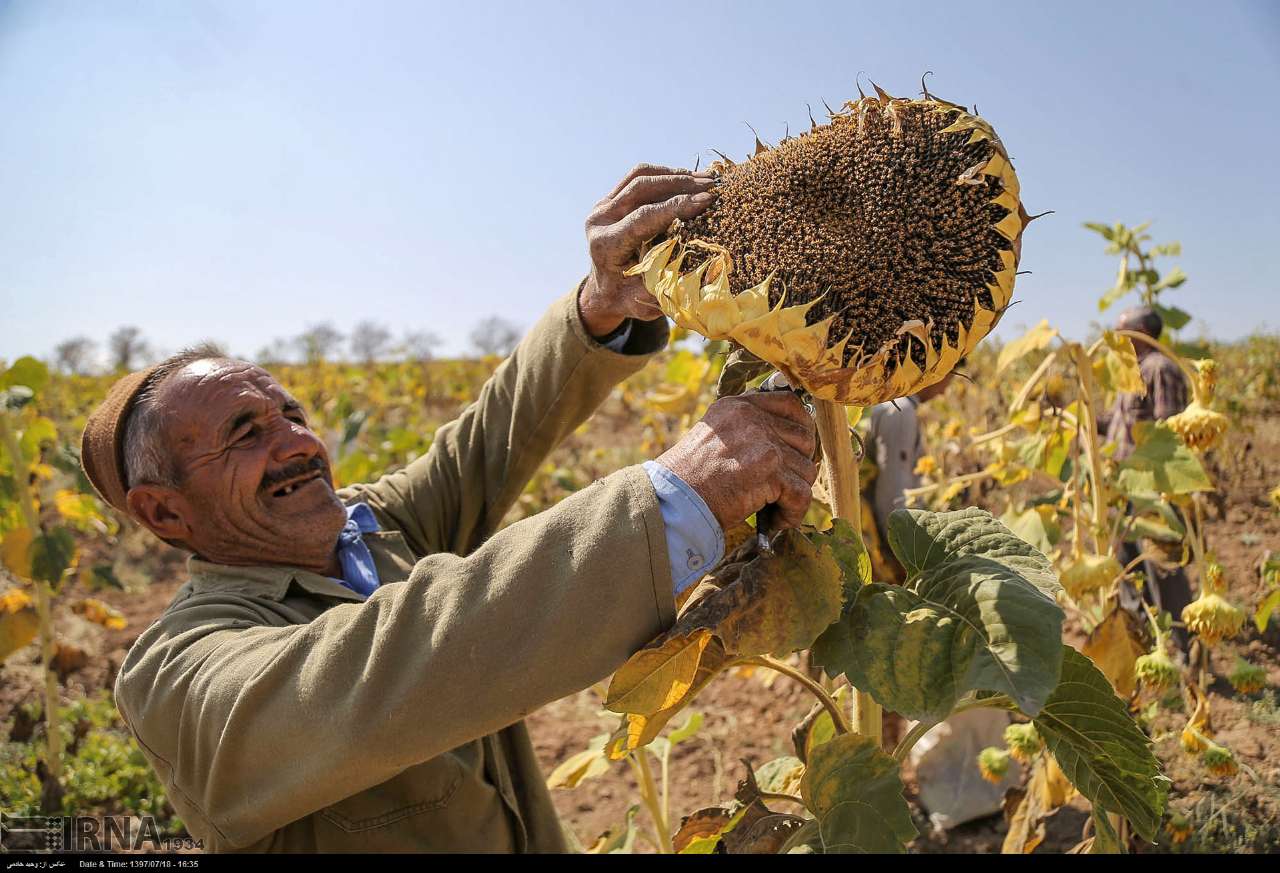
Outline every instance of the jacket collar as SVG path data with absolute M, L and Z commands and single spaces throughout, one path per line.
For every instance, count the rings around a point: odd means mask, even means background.
M 188 561 L 190 583 L 195 593 L 235 593 L 281 601 L 286 596 L 291 585 L 295 584 L 312 594 L 363 603 L 365 597 L 325 576 L 298 568 L 275 566 L 236 566 L 216 564 L 191 557 Z

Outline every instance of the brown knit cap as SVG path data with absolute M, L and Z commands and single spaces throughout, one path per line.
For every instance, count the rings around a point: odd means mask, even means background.
M 116 381 L 102 402 L 88 418 L 82 438 L 81 455 L 82 465 L 87 476 L 103 499 L 120 511 L 128 513 L 126 498 L 127 482 L 124 451 L 125 425 L 137 395 L 157 367 L 131 373 Z

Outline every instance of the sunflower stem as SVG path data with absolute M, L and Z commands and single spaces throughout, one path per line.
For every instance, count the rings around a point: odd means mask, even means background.
M 827 489 L 830 496 L 832 516 L 847 521 L 864 552 L 861 529 L 861 507 L 858 462 L 854 455 L 845 408 L 842 404 L 824 400 L 815 400 L 815 413 L 827 475 Z M 881 708 L 870 695 L 855 688 L 853 698 L 853 729 L 855 733 L 872 738 L 879 745 L 883 742 Z

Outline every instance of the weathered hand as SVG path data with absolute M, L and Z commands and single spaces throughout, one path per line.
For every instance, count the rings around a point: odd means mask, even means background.
M 710 405 L 704 417 L 678 443 L 656 459 L 690 485 L 702 497 L 725 531 L 772 502 L 778 505 L 777 528 L 798 527 L 810 505 L 817 468 L 812 459 L 816 445 L 816 426 L 800 399 L 790 391 L 768 391 L 723 398 Z
M 579 310 L 584 326 L 592 336 L 603 336 L 618 328 L 626 318 L 649 320 L 661 317 L 662 313 L 638 276 L 624 277 L 624 271 L 636 264 L 641 244 L 667 229 L 675 218 L 689 219 L 697 215 L 713 202 L 714 175 L 708 172 L 694 173 L 684 170 L 641 164 L 634 168 L 593 210 L 585 224 L 592 264 L 591 271 L 579 294 Z

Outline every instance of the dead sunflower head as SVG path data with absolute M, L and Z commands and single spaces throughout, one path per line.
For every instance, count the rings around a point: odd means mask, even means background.
M 1077 600 L 1087 593 L 1106 589 L 1118 578 L 1122 575 L 1124 569 L 1112 555 L 1089 555 L 1085 554 L 1075 560 L 1061 575 L 1061 583 L 1072 598 Z
M 1134 665 L 1136 677 L 1142 682 L 1144 687 L 1154 691 L 1161 691 L 1174 687 L 1181 679 L 1181 671 L 1173 660 L 1167 655 L 1162 641 L 1158 641 L 1156 648 L 1152 651 L 1137 658 Z
M 849 102 L 826 123 L 741 162 L 721 161 L 717 202 L 691 222 L 677 224 L 648 250 L 635 269 L 669 318 L 712 339 L 731 339 L 774 366 L 817 398 L 864 406 L 911 394 L 942 379 L 992 329 L 1011 299 L 1023 228 L 1031 220 L 1020 203 L 1018 181 L 1006 152 L 989 123 L 957 105 L 928 95 L 918 100 L 893 98 L 877 88 L 877 95 Z
M 1206 450 L 1214 446 L 1223 433 L 1228 429 L 1229 422 L 1225 416 L 1203 406 L 1197 401 L 1193 401 L 1181 412 L 1165 420 L 1166 424 L 1179 435 L 1187 446 L 1194 450 Z
M 1206 645 L 1213 645 L 1222 639 L 1235 636 L 1242 628 L 1245 616 L 1242 611 L 1218 594 L 1210 592 L 1206 589 L 1202 591 L 1198 599 L 1183 609 L 1182 617 L 1189 630 L 1198 635 Z

